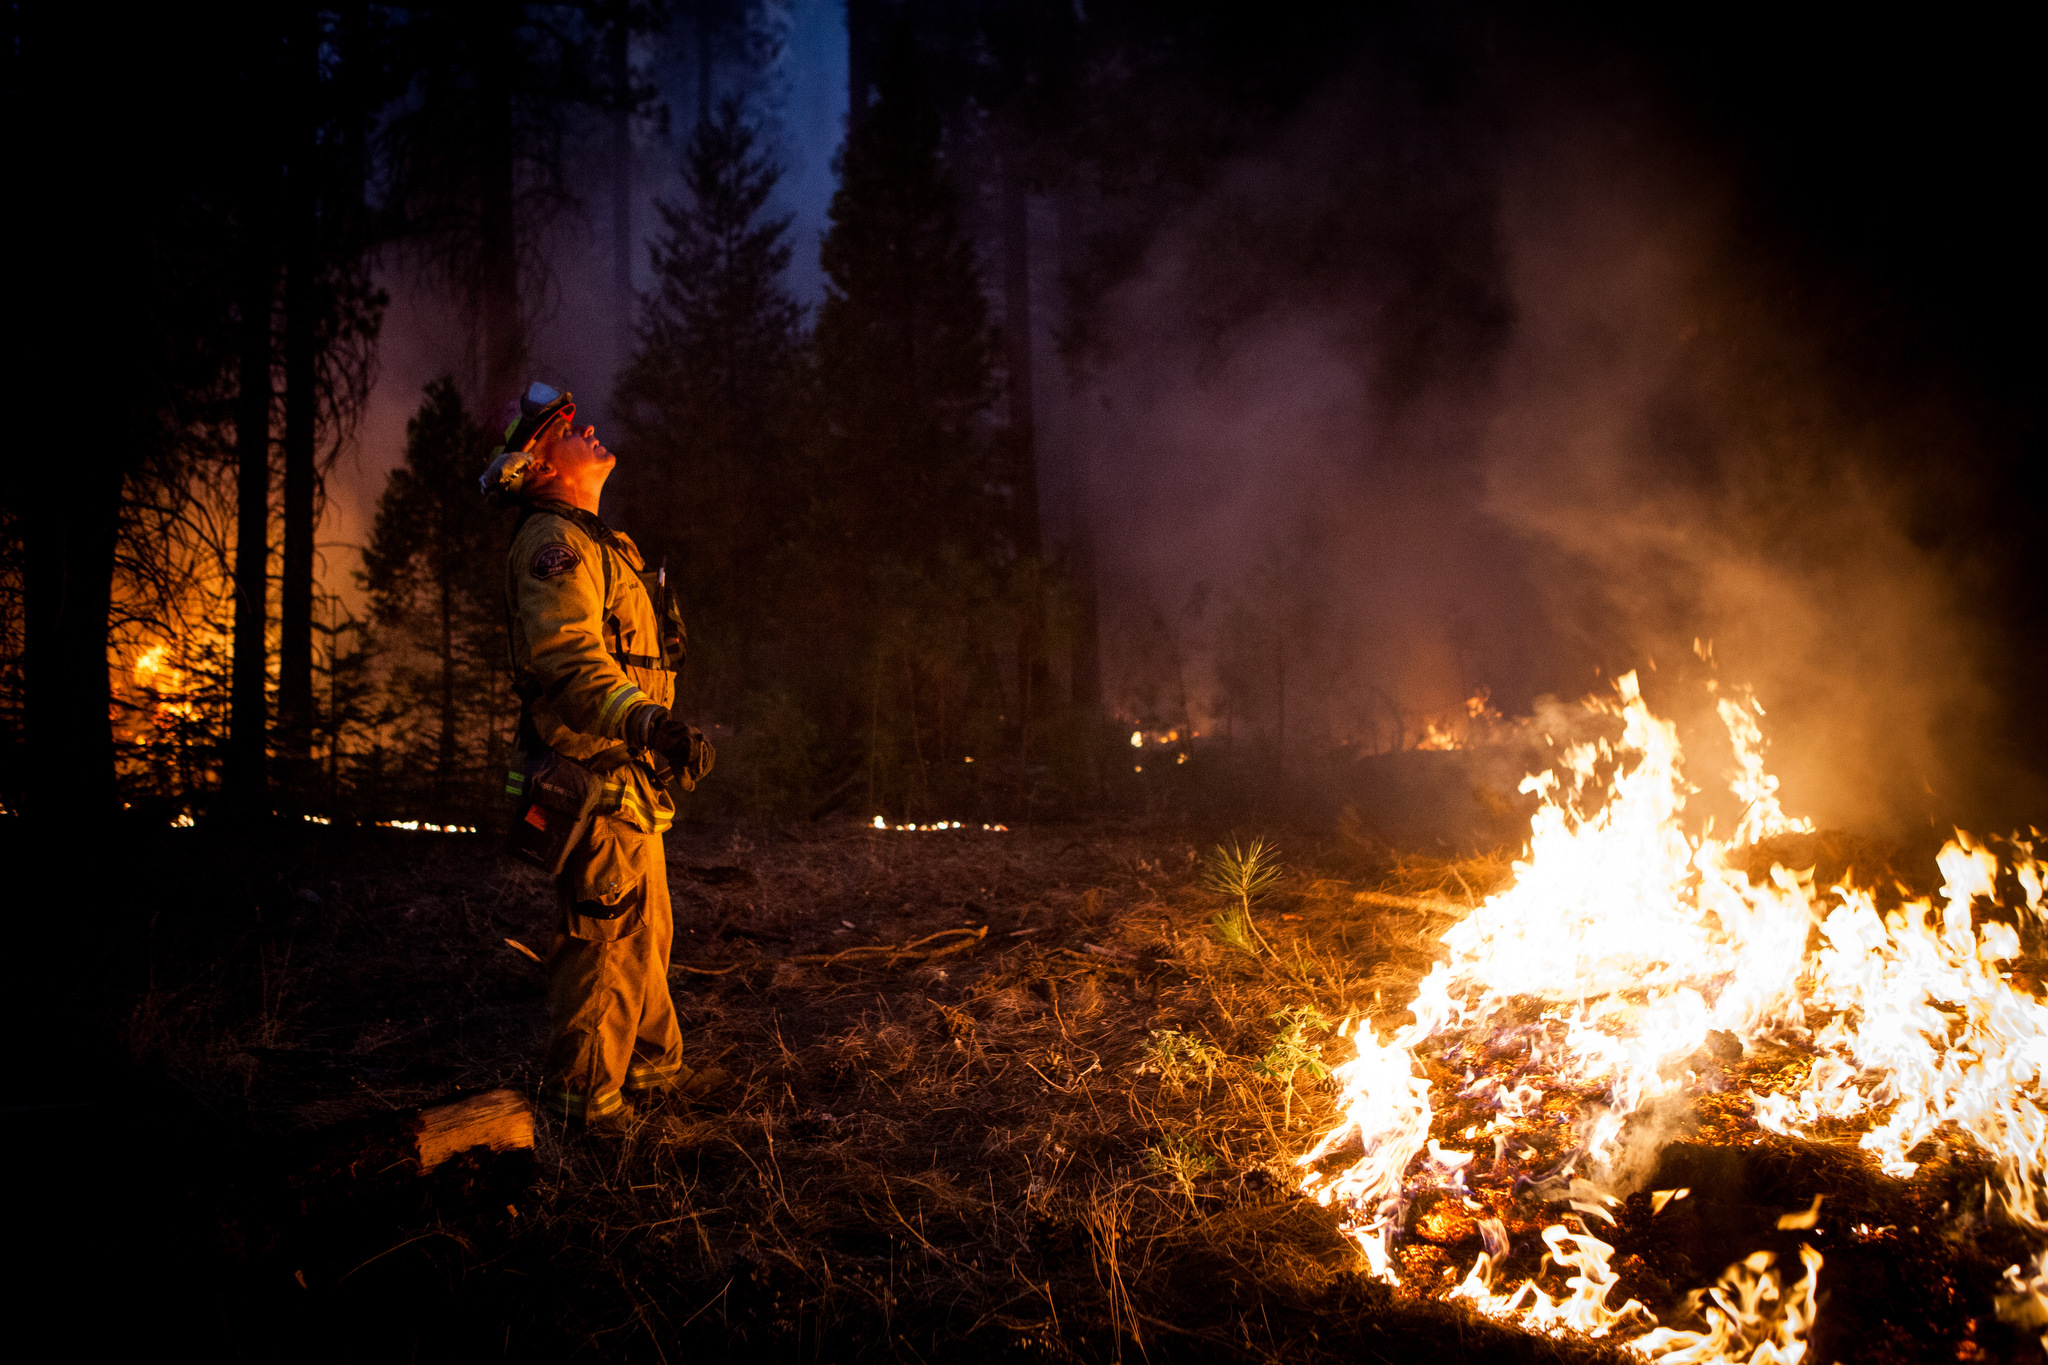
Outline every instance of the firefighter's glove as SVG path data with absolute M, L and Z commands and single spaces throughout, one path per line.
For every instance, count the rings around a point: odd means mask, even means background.
M 697 728 L 678 721 L 670 721 L 674 733 L 672 742 L 661 750 L 669 756 L 671 764 L 692 786 L 703 779 L 711 771 L 715 761 L 715 749 Z M 663 741 L 658 737 L 657 746 Z
M 650 704 L 635 709 L 626 722 L 624 738 L 632 747 L 655 750 L 665 755 L 674 769 L 693 784 L 709 773 L 715 760 L 715 751 L 699 730 L 665 708 Z

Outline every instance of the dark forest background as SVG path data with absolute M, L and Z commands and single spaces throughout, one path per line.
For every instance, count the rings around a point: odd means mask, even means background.
M 683 590 L 692 637 L 684 703 L 722 746 L 698 814 L 996 819 L 1159 804 L 1203 781 L 1210 800 L 1269 796 L 1315 754 L 1414 747 L 1437 720 L 1391 694 L 1366 732 L 1309 723 L 1319 627 L 1283 561 L 1225 606 L 1172 605 L 1139 622 L 1106 676 L 1102 568 L 1087 480 L 1035 424 L 1033 331 L 1054 335 L 1063 378 L 1113 375 L 1142 340 L 1107 303 L 1147 272 L 1168 235 L 1201 303 L 1164 322 L 1220 354 L 1278 299 L 1351 298 L 1376 339 L 1359 361 L 1394 430 L 1444 398 L 1494 385 L 1521 323 L 1502 263 L 1497 172 L 1519 125 L 1572 97 L 1700 150 L 1726 181 L 1758 296 L 1801 317 L 1805 374 L 1861 426 L 1940 435 L 1852 442 L 1858 474 L 1897 490 L 1911 544 L 1971 593 L 1978 645 L 1970 665 L 1993 698 L 1953 738 L 2007 755 L 1973 809 L 2007 812 L 2035 797 L 2048 748 L 2040 449 L 2040 265 L 2023 196 L 2037 157 L 2017 44 L 1964 14 L 1934 29 L 1740 7 L 1693 13 L 1574 7 L 1537 21 L 1485 6 L 1272 7 L 1217 3 L 846 0 L 850 102 L 814 308 L 788 284 L 799 242 L 771 204 L 777 173 L 751 92 L 776 55 L 779 10 L 742 1 L 412 6 L 284 3 L 237 15 L 139 12 L 102 25 L 75 7 L 13 6 L 7 96 L 26 155 L 17 182 L 15 477 L 0 482 L 0 798 L 9 813 L 91 820 L 124 808 L 166 822 L 278 812 L 322 819 L 487 823 L 511 730 L 500 595 L 509 522 L 475 494 L 497 407 L 529 377 L 532 330 L 554 297 L 549 231 L 580 216 L 628 281 L 633 257 L 652 264 L 614 391 L 578 394 L 620 457 L 606 511 Z M 397 262 L 464 320 L 467 364 L 423 393 L 351 594 L 323 590 L 315 563 L 325 481 L 356 432 L 377 368 L 382 266 Z M 663 118 L 685 189 L 637 236 L 591 194 L 637 118 Z M 1585 691 L 1594 664 L 1629 663 L 1611 638 L 1461 676 L 1513 676 L 1496 705 Z M 1727 476 L 1676 421 L 1658 477 L 1705 487 Z M 637 50 L 693 63 L 691 107 L 669 107 Z M 1246 192 L 1243 165 L 1307 142 L 1305 172 Z M 1728 346 L 1760 393 L 1783 378 L 1736 322 Z M 1189 700 L 1190 631 L 1211 641 L 1213 688 Z M 1048 516 L 1049 469 L 1067 504 Z

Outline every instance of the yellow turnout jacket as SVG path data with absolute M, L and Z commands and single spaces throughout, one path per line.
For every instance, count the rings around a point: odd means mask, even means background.
M 529 510 L 513 540 L 508 560 L 509 633 L 514 679 L 539 743 L 608 776 L 605 809 L 654 834 L 667 829 L 673 817 L 673 804 L 644 761 L 633 762 L 621 738 L 628 714 L 643 705 L 673 706 L 675 674 L 664 666 L 663 621 L 655 606 L 652 579 L 631 539 L 606 529 L 597 518 L 561 503 L 541 502 Z

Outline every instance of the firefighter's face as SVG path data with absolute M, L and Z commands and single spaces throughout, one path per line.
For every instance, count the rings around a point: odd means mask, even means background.
M 594 425 L 575 428 L 565 424 L 544 438 L 537 447 L 538 462 L 544 469 L 529 487 L 540 496 L 544 487 L 554 486 L 559 492 L 569 494 L 566 500 L 580 505 L 583 499 L 575 495 L 585 494 L 594 499 L 615 464 L 615 458 L 596 437 Z
M 556 433 L 545 437 L 539 449 L 540 459 L 559 474 L 572 478 L 578 478 L 600 469 L 608 472 L 616 459 L 596 437 L 594 425 L 585 425 L 579 430 L 564 423 Z

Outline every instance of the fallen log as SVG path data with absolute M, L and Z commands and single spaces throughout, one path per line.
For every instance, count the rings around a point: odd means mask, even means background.
M 236 1258 L 271 1263 L 314 1284 L 332 1281 L 389 1242 L 395 1231 L 508 1207 L 531 1185 L 536 1116 L 525 1094 L 504 1088 L 450 1096 L 434 1104 L 384 1112 L 254 1145 L 221 1161 L 214 1198 L 224 1252 Z
M 460 1156 L 462 1171 L 455 1184 L 472 1185 L 502 1154 L 532 1150 L 536 1125 L 531 1104 L 521 1092 L 503 1088 L 450 1098 L 436 1104 L 367 1117 L 302 1135 L 287 1145 L 281 1164 L 287 1186 L 294 1192 L 302 1213 L 340 1197 L 346 1203 L 367 1194 L 373 1185 L 394 1189 L 435 1174 Z
M 492 1153 L 533 1148 L 535 1127 L 532 1108 L 525 1096 L 511 1089 L 498 1089 L 419 1110 L 416 1129 L 416 1151 L 421 1173 L 426 1174 L 454 1155 L 477 1148 L 486 1148 Z

